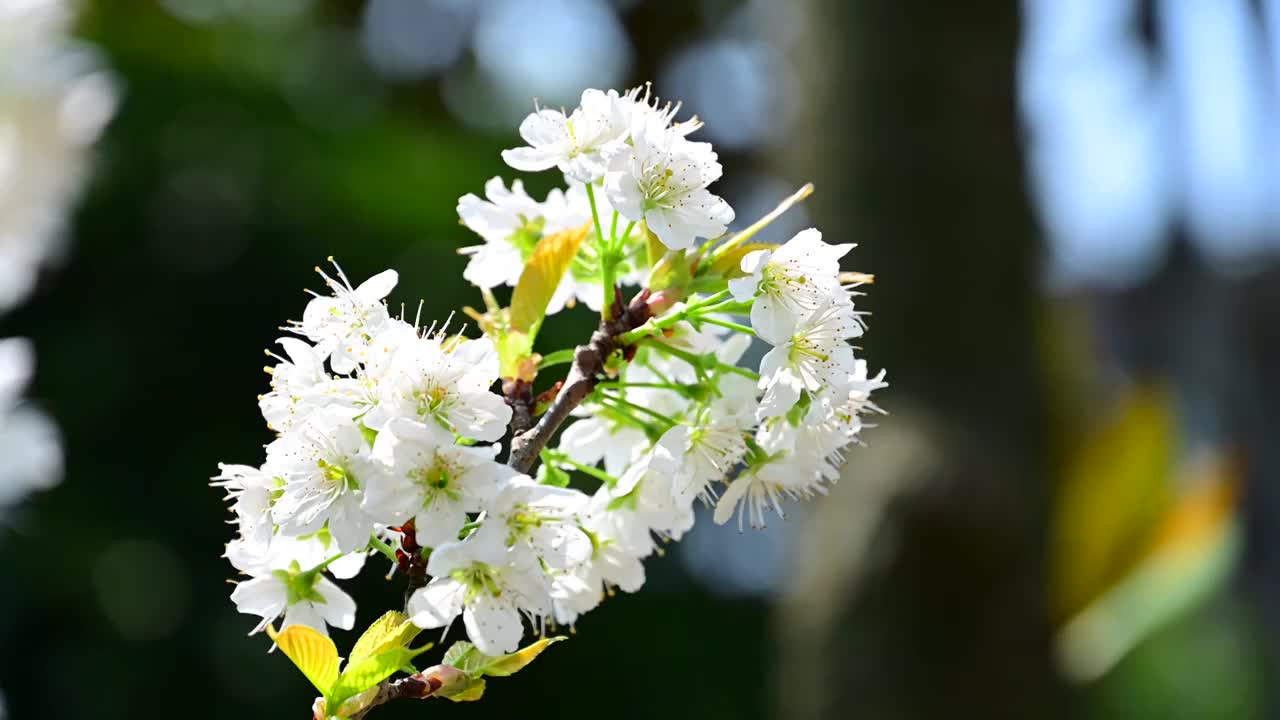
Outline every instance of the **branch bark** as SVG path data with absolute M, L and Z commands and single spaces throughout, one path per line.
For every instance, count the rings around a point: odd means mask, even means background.
M 578 346 L 575 350 L 574 361 L 555 399 L 549 408 L 530 429 L 513 435 L 508 465 L 522 473 L 528 472 L 540 453 L 575 408 L 592 393 L 604 372 L 605 361 L 618 348 L 617 337 L 637 328 L 650 318 L 649 292 L 646 288 L 636 295 L 629 304 L 624 304 L 620 289 L 615 286 L 614 310 L 609 315 L 613 320 L 603 320 L 587 344 Z
M 642 290 L 628 303 L 624 303 L 620 288 L 615 286 L 613 308 L 607 321 L 603 319 L 588 343 L 577 347 L 571 367 L 549 408 L 535 423 L 531 412 L 536 404 L 530 384 L 514 381 L 503 386 L 504 394 L 513 409 L 511 448 L 507 464 L 522 473 L 530 469 L 542 450 L 569 416 L 592 392 L 604 374 L 606 359 L 619 348 L 618 337 L 645 324 L 651 316 L 649 289 Z M 353 720 L 360 720 L 376 706 L 398 699 L 421 699 L 449 692 L 450 683 L 456 683 L 461 671 L 439 664 L 413 676 L 383 682 L 349 702 L 359 702 L 359 709 L 348 716 Z M 426 580 L 425 572 L 419 572 L 413 561 L 420 558 L 413 537 L 413 525 L 407 524 L 406 542 L 416 550 L 401 560 L 401 568 L 410 578 L 406 598 Z M 323 700 L 316 716 L 322 718 Z

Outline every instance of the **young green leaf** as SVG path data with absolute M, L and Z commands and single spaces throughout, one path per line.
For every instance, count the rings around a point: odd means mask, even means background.
M 347 665 L 348 670 L 368 658 L 383 651 L 387 646 L 402 647 L 406 646 L 420 633 L 420 628 L 413 624 L 405 614 L 397 611 L 389 611 L 369 626 L 357 641 L 351 652 Z
M 522 669 L 535 659 L 547 647 L 566 638 L 562 636 L 543 638 L 528 646 L 514 653 L 493 657 L 482 654 L 470 642 L 458 641 L 446 652 L 442 662 L 475 677 L 483 676 L 502 677 L 509 676 Z
M 474 674 L 478 672 L 486 657 L 477 650 L 472 643 L 465 641 L 456 641 L 446 652 L 442 659 L 442 664 L 451 666 L 470 674 Z
M 589 222 L 580 227 L 543 237 L 536 246 L 526 265 L 513 293 L 510 309 L 510 328 L 514 331 L 526 333 L 533 337 L 536 333 L 535 326 L 541 322 L 548 304 L 577 253 L 591 226 Z
M 533 338 L 530 333 L 507 329 L 493 337 L 500 361 L 500 374 L 501 378 L 519 379 L 531 382 L 536 374 L 537 366 L 532 361 L 532 354 Z
M 336 648 L 332 640 L 309 627 L 302 625 L 292 625 L 277 633 L 271 625 L 267 627 L 267 634 L 322 695 L 328 698 L 338 674 L 339 659 Z
M 462 690 L 445 693 L 440 693 L 441 696 L 455 702 L 470 702 L 478 700 L 484 695 L 486 683 L 483 677 L 471 678 L 468 684 Z
M 485 667 L 483 674 L 495 677 L 502 677 L 511 675 L 522 669 L 535 659 L 541 652 L 554 643 L 567 639 L 564 635 L 547 638 L 543 638 L 528 646 L 514 653 L 492 658 L 492 662 Z
M 686 290 L 692 279 L 689 259 L 685 250 L 669 251 L 654 264 L 649 278 L 649 288 L 654 292 L 670 289 Z
M 359 662 L 350 663 L 334 683 L 329 701 L 331 708 L 338 706 L 347 699 L 356 695 L 381 682 L 410 663 L 415 656 L 431 648 L 431 644 L 412 650 L 391 640 L 383 645 L 383 650 L 375 654 L 363 657 Z

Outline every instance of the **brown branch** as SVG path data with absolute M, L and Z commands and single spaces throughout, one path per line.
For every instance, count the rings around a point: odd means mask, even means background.
M 502 390 L 507 403 L 512 409 L 512 418 L 509 425 L 510 435 L 514 437 L 532 428 L 534 424 L 534 412 L 535 402 L 532 383 L 524 380 L 514 379 L 504 379 Z
M 640 291 L 628 304 L 624 304 L 620 288 L 615 287 L 615 299 L 609 321 L 603 319 L 587 344 L 576 347 L 573 363 L 566 378 L 559 385 L 549 409 L 534 423 L 533 409 L 542 398 L 534 398 L 531 384 L 517 380 L 504 383 L 503 393 L 513 410 L 511 428 L 512 442 L 507 464 L 522 473 L 529 470 L 542 450 L 574 409 L 590 395 L 604 373 L 606 359 L 619 348 L 618 337 L 640 326 L 651 317 L 648 289 Z M 376 706 L 398 699 L 420 699 L 457 692 L 459 683 L 467 677 L 460 671 L 447 665 L 437 665 L 418 674 L 395 680 L 388 679 L 344 705 L 349 711 L 344 717 L 360 720 Z M 427 580 L 419 549 L 415 541 L 413 525 L 409 523 L 399 529 L 405 533 L 404 549 L 397 553 L 401 569 L 410 578 L 406 597 Z M 323 698 L 318 702 L 316 718 L 323 720 Z
M 520 472 L 528 472 L 542 450 L 575 408 L 593 392 L 603 372 L 606 360 L 618 348 L 617 337 L 636 328 L 649 319 L 649 290 L 643 290 L 624 307 L 620 289 L 615 287 L 614 311 L 609 314 L 614 320 L 602 321 L 588 343 L 575 348 L 574 361 L 554 401 L 532 428 L 513 435 L 508 465 Z

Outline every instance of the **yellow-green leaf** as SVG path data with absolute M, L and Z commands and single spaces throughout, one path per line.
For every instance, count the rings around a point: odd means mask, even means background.
M 512 330 L 533 335 L 535 326 L 543 319 L 548 304 L 592 225 L 587 223 L 581 227 L 546 236 L 539 240 L 527 262 L 513 293 L 510 309 L 510 326 Z
M 672 250 L 667 252 L 653 265 L 648 286 L 654 293 L 671 288 L 687 289 L 691 282 L 692 276 L 690 269 L 690 263 L 685 250 Z
M 350 663 L 334 684 L 330 700 L 330 707 L 339 705 L 347 699 L 358 694 L 379 683 L 410 663 L 415 656 L 429 649 L 431 644 L 412 650 L 391 640 L 383 645 L 384 649 L 380 652 L 363 658 L 358 662 Z
M 735 277 L 743 275 L 740 266 L 742 258 L 753 252 L 761 250 L 776 250 L 778 246 L 773 244 L 756 242 L 758 243 L 745 243 L 730 250 L 714 260 L 710 267 L 710 272 L 715 275 L 720 275 L 726 277 Z
M 499 355 L 500 369 L 500 377 L 507 379 L 517 379 L 532 382 L 537 370 L 537 364 L 533 362 L 532 343 L 532 338 L 530 334 L 511 330 L 506 330 L 495 338 L 495 347 Z
M 446 652 L 442 660 L 443 664 L 451 666 L 469 674 L 477 674 L 483 665 L 489 658 L 478 651 L 471 642 L 463 641 L 456 641 Z
M 1152 633 L 1205 600 L 1229 582 L 1241 548 L 1241 530 L 1235 512 L 1239 482 L 1229 464 L 1216 463 L 1198 478 L 1200 486 L 1183 496 L 1164 519 L 1141 563 L 1064 626 L 1056 639 L 1057 657 L 1067 677 L 1078 682 L 1089 682 L 1105 674 Z
M 301 625 L 292 625 L 277 633 L 270 625 L 267 629 L 268 635 L 322 695 L 328 698 L 338 674 L 339 659 L 335 645 L 329 638 L 309 627 Z
M 535 659 L 540 653 L 552 644 L 567 639 L 563 636 L 544 638 L 514 653 L 493 658 L 482 670 L 484 675 L 499 677 L 509 676 L 522 669 Z
M 473 676 L 483 676 L 504 677 L 514 674 L 529 664 L 544 650 L 552 644 L 567 639 L 564 635 L 541 639 L 528 646 L 510 654 L 493 657 L 484 655 L 469 642 L 457 641 L 446 653 L 442 662 Z
M 398 647 L 406 646 L 420 633 L 420 628 L 414 625 L 405 614 L 397 611 L 389 611 L 369 626 L 357 641 L 351 652 L 347 665 L 348 670 L 366 659 L 383 651 L 388 645 Z
M 651 268 L 661 260 L 668 251 L 667 247 L 648 229 L 646 224 L 642 222 L 639 226 L 640 232 L 645 239 L 646 255 L 649 267 Z
M 1149 537 L 1173 500 L 1171 491 L 1174 450 L 1176 442 L 1173 402 L 1167 390 L 1159 386 L 1134 386 L 1111 417 L 1103 421 L 1069 460 L 1059 488 L 1051 537 L 1051 594 L 1055 618 L 1062 620 L 1073 616 L 1120 579 L 1140 560 Z
M 459 691 L 447 693 L 441 693 L 441 696 L 455 702 L 470 702 L 478 700 L 483 696 L 486 684 L 484 678 L 471 678 L 465 688 Z

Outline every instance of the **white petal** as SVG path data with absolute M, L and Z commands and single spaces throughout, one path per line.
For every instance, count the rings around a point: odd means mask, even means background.
M 546 170 L 556 165 L 558 160 L 558 154 L 543 149 L 531 147 L 523 147 L 501 151 L 501 155 L 504 161 L 512 168 L 527 172 L 534 172 Z
M 385 298 L 394 288 L 398 281 L 397 271 L 388 269 L 368 279 L 355 289 L 356 296 L 362 301 L 368 303 L 375 303 Z
M 338 628 L 348 630 L 354 626 L 356 611 L 356 603 L 349 595 L 338 586 L 326 578 L 322 576 L 316 580 L 315 590 L 324 598 L 324 603 L 312 603 L 317 611 L 327 624 Z
M 316 607 L 311 602 L 302 602 L 288 608 L 285 613 L 281 629 L 293 625 L 301 625 L 309 627 L 324 635 L 328 635 L 327 627 L 323 617 Z
M 780 345 L 787 341 L 795 331 L 796 325 L 796 318 L 783 305 L 767 294 L 757 297 L 751 308 L 751 319 L 752 327 L 760 338 L 773 345 Z
M 742 475 L 734 480 L 722 494 L 717 502 L 714 514 L 714 522 L 719 525 L 725 524 L 733 515 L 739 503 L 746 494 L 753 479 L 750 475 Z
M 760 278 L 757 276 L 749 275 L 744 277 L 733 278 L 728 280 L 728 288 L 736 301 L 743 302 L 750 300 L 755 296 L 758 288 Z
M 231 595 L 231 599 L 236 605 L 238 612 L 260 616 L 268 620 L 276 618 L 287 606 L 287 589 L 283 581 L 276 577 L 269 575 L 248 580 L 237 584 Z
M 407 604 L 406 611 L 415 625 L 424 628 L 439 628 L 449 624 L 462 610 L 466 589 L 464 585 L 448 577 L 436 577 L 424 587 L 417 590 L 412 594 Z
M 430 506 L 419 510 L 415 516 L 416 539 L 420 546 L 434 548 L 449 542 L 456 542 L 460 531 L 466 522 L 467 516 L 461 505 L 439 496 Z
M 465 627 L 471 640 L 482 653 L 493 656 L 513 652 L 518 649 L 524 630 L 519 613 L 509 601 L 495 598 L 487 593 L 481 593 L 468 604 L 463 614 Z

